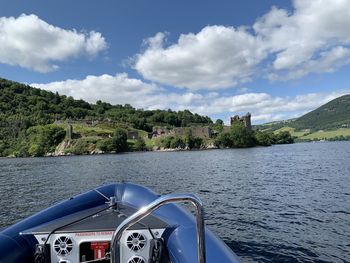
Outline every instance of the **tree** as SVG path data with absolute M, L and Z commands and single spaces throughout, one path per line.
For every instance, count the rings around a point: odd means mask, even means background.
M 230 148 L 234 146 L 231 136 L 229 132 L 220 132 L 218 136 L 215 141 L 215 144 L 220 147 L 228 147 Z
M 253 132 L 249 130 L 245 127 L 243 123 L 237 122 L 232 125 L 229 133 L 233 143 L 234 147 L 240 148 L 245 147 L 251 147 L 255 145 L 254 141 Z
M 217 125 L 219 125 L 223 126 L 224 124 L 223 120 L 221 119 L 217 119 L 215 123 Z
M 113 137 L 112 138 L 112 147 L 114 151 L 119 152 L 123 152 L 127 150 L 128 148 L 127 139 L 127 135 L 126 130 L 125 130 L 121 128 L 117 128 L 114 133 Z
M 112 139 L 107 138 L 109 139 L 104 139 L 98 140 L 96 144 L 96 148 L 97 148 L 104 152 L 110 152 L 114 150 L 113 147 L 113 143 Z
M 275 135 L 275 138 L 276 144 L 287 144 L 294 143 L 294 140 L 290 133 L 291 132 L 286 131 L 283 131 L 279 132 L 279 133 Z
M 30 156 L 42 156 L 48 152 L 53 152 L 58 144 L 64 139 L 65 135 L 65 131 L 63 128 L 53 125 L 47 125 L 43 126 L 35 126 L 28 129 L 26 133 L 28 142 L 28 152 Z
M 217 119 L 214 125 L 212 126 L 215 132 L 220 133 L 223 131 L 224 127 L 223 128 L 224 123 L 221 119 Z
M 143 138 L 138 138 L 135 142 L 134 146 L 134 150 L 137 151 L 143 151 L 147 150 L 146 144 Z
M 173 138 L 170 143 L 170 148 L 177 149 L 175 148 L 180 148 L 182 149 L 186 147 L 184 146 L 186 146 L 184 141 L 183 141 L 181 137 L 177 136 L 173 137 Z
M 264 146 L 269 146 L 273 144 L 274 142 L 273 135 L 274 134 L 270 132 L 266 132 L 256 131 L 255 133 L 255 137 L 257 145 Z
M 247 129 L 243 124 L 243 123 L 238 122 L 240 123 L 234 123 L 231 127 L 229 131 L 219 133 L 215 143 L 219 146 L 221 147 L 238 148 L 250 147 L 255 146 L 255 139 L 252 131 Z

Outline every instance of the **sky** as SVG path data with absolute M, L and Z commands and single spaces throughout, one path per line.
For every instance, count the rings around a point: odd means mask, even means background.
M 130 104 L 137 108 L 187 110 L 209 116 L 214 120 L 220 118 L 227 124 L 231 115 L 250 113 L 255 124 L 298 117 L 339 96 L 350 93 L 350 0 L 215 0 L 166 0 L 88 1 L 84 0 L 36 1 L 2 0 L 0 12 L 0 77 L 28 84 L 35 87 L 56 92 L 94 103 L 99 100 L 115 104 Z

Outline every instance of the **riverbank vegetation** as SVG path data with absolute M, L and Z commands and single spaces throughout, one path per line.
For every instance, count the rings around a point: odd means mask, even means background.
M 350 128 L 340 128 L 333 130 L 324 130 L 312 131 L 308 129 L 300 130 L 287 126 L 278 129 L 274 131 L 275 134 L 278 134 L 282 132 L 289 132 L 296 142 L 303 142 L 318 141 L 322 140 L 333 141 L 343 141 L 350 140 Z M 263 131 L 268 131 L 272 132 L 270 129 L 266 129 Z
M 290 133 L 286 131 L 281 132 L 276 134 L 269 131 L 255 131 L 246 129 L 242 123 L 236 123 L 231 126 L 229 131 L 221 132 L 216 139 L 215 142 L 217 146 L 227 148 L 241 148 L 257 146 L 270 146 L 276 144 L 287 144 L 294 143 L 294 140 Z
M 223 148 L 238 148 L 258 146 L 266 146 L 282 143 L 292 143 L 293 139 L 286 130 L 278 134 L 271 132 L 252 131 L 244 127 L 243 123 L 236 123 L 230 127 L 224 126 L 223 120 L 217 120 L 214 124 L 209 117 L 191 113 L 190 111 L 152 110 L 135 109 L 130 105 L 113 105 L 99 101 L 94 104 L 72 98 L 3 79 L 0 80 L 0 156 L 13 156 L 18 157 L 56 155 L 69 155 L 111 153 L 117 153 L 131 151 L 162 150 L 181 150 Z M 148 135 L 155 126 L 172 127 L 183 127 L 186 132 L 181 135 L 170 134 L 153 137 Z M 196 137 L 192 133 L 192 127 L 209 127 L 213 132 L 212 136 L 205 138 Z M 128 133 L 135 132 L 139 135 L 128 139 Z
M 333 141 L 336 140 L 350 140 L 350 95 L 344 95 L 333 100 L 310 112 L 298 118 L 282 121 L 269 123 L 261 125 L 257 125 L 253 128 L 265 131 L 270 131 L 276 133 L 283 131 L 287 131 L 299 142 L 325 140 Z
M 30 130 L 31 127 L 39 127 L 35 129 L 46 129 L 46 125 L 57 123 L 62 123 L 62 125 L 54 126 L 63 133 L 65 129 L 64 124 L 66 120 L 85 120 L 98 121 L 101 125 L 92 129 L 87 129 L 92 134 L 86 134 L 86 126 L 82 125 L 76 125 L 76 133 L 88 138 L 74 138 L 73 144 L 77 146 L 72 148 L 72 152 L 81 152 L 82 149 L 91 148 L 91 144 L 97 143 L 101 138 L 107 137 L 104 142 L 99 142 L 99 145 L 113 144 L 114 142 L 106 139 L 113 136 L 114 130 L 119 127 L 130 129 L 136 129 L 146 133 L 152 131 L 153 126 L 189 127 L 199 125 L 211 125 L 212 121 L 209 117 L 191 113 L 187 110 L 182 111 L 162 110 L 151 110 L 135 109 L 130 104 L 122 105 L 113 105 L 104 102 L 98 101 L 94 104 L 55 93 L 30 87 L 30 86 L 7 80 L 0 78 L 0 156 L 21 156 L 42 155 L 43 152 L 50 152 L 52 148 L 51 141 L 47 145 L 36 143 L 39 139 L 31 139 Z M 138 149 L 144 147 L 141 142 L 131 143 L 132 148 Z M 63 139 L 62 134 L 53 140 L 56 144 L 58 139 Z

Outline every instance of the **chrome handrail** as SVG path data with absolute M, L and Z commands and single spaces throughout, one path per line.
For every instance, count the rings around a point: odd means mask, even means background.
M 121 237 L 125 230 L 132 226 L 147 216 L 160 207 L 164 205 L 169 203 L 184 202 L 188 202 L 192 204 L 196 209 L 197 248 L 198 263 L 206 263 L 205 238 L 204 213 L 203 206 L 201 200 L 196 196 L 192 194 L 170 194 L 159 197 L 155 200 L 146 206 L 143 207 L 123 221 L 117 228 L 112 237 L 111 244 L 111 263 L 120 263 L 120 241 Z

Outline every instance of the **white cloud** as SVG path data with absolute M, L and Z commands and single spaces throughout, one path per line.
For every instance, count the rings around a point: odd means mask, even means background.
M 339 68 L 345 65 L 350 64 L 350 48 L 345 48 L 341 46 L 337 46 L 327 51 L 322 52 L 319 54 L 319 58 L 315 59 L 311 59 L 303 63 L 297 67 L 292 70 L 282 72 L 274 73 L 270 73 L 267 77 L 271 80 L 284 80 L 297 79 L 311 73 L 328 73 L 336 71 Z
M 42 89 L 48 90 L 69 96 L 71 96 L 77 99 L 83 99 L 91 103 L 94 103 L 99 100 L 115 104 L 122 104 L 129 103 L 137 107 L 141 107 L 145 104 L 149 106 L 148 100 L 150 95 L 160 90 L 154 85 L 145 83 L 138 79 L 129 78 L 126 73 L 123 73 L 113 76 L 106 74 L 98 76 L 93 76 L 91 75 L 82 80 L 75 80 L 69 79 L 69 80 L 53 82 L 46 84 L 41 84 L 33 83 L 32 86 Z
M 135 57 L 134 68 L 146 79 L 181 88 L 196 89 L 221 89 L 235 86 L 240 83 L 244 83 L 264 73 L 271 80 L 286 80 L 300 78 L 311 73 L 319 73 L 332 72 L 345 65 L 350 63 L 348 47 L 350 43 L 350 4 L 348 0 L 294 0 L 292 12 L 274 7 L 266 14 L 257 20 L 251 28 L 236 28 L 224 26 L 207 26 L 197 33 L 181 34 L 176 43 L 166 45 L 165 34 L 159 33 L 145 41 L 146 49 Z
M 285 10 L 274 7 L 271 11 L 257 21 L 253 27 L 257 35 L 264 44 L 266 50 L 271 54 L 276 55 L 272 63 L 273 79 L 288 79 L 299 78 L 311 73 L 333 72 L 339 67 L 350 63 L 349 56 L 349 52 L 346 47 L 350 44 L 350 4 L 348 0 L 332 0 L 331 3 L 327 0 L 315 0 L 311 1 L 299 0 L 293 2 L 295 9 L 293 13 L 289 13 Z
M 54 70 L 58 68 L 55 62 L 82 55 L 94 56 L 108 47 L 105 40 L 99 32 L 92 31 L 88 33 L 82 33 L 75 30 L 67 30 L 48 24 L 35 15 L 23 15 L 17 18 L 11 17 L 0 17 L 0 63 L 12 65 L 18 65 L 25 68 L 41 72 L 46 72 Z
M 215 89 L 226 88 L 237 84 L 247 82 L 250 78 L 254 71 L 254 67 L 265 57 L 265 55 L 258 40 L 242 28 L 236 29 L 232 27 L 216 26 L 207 26 L 196 34 L 184 34 L 180 36 L 178 42 L 165 48 L 165 34 L 159 33 L 145 41 L 146 47 L 144 52 L 136 56 L 134 67 L 144 78 L 161 83 L 183 88 L 184 87 L 195 90 L 200 88 L 211 89 Z
M 286 119 L 299 116 L 306 112 L 314 109 L 335 98 L 345 94 L 349 94 L 350 90 L 342 90 L 329 93 L 312 93 L 290 97 L 290 96 L 281 97 L 272 95 L 265 93 L 248 93 L 231 96 L 225 96 L 215 92 L 208 92 L 204 94 L 192 92 L 174 93 L 170 93 L 163 89 L 153 84 L 149 84 L 137 79 L 129 78 L 125 72 L 114 76 L 109 75 L 93 76 L 88 76 L 82 80 L 69 80 L 44 84 L 30 84 L 33 86 L 43 89 L 52 91 L 82 99 L 94 103 L 98 100 L 106 101 L 112 104 L 130 104 L 137 108 L 152 109 L 166 109 L 181 110 L 188 109 L 199 114 L 210 115 L 218 114 L 233 115 L 238 113 L 251 112 L 253 121 L 260 122 Z

